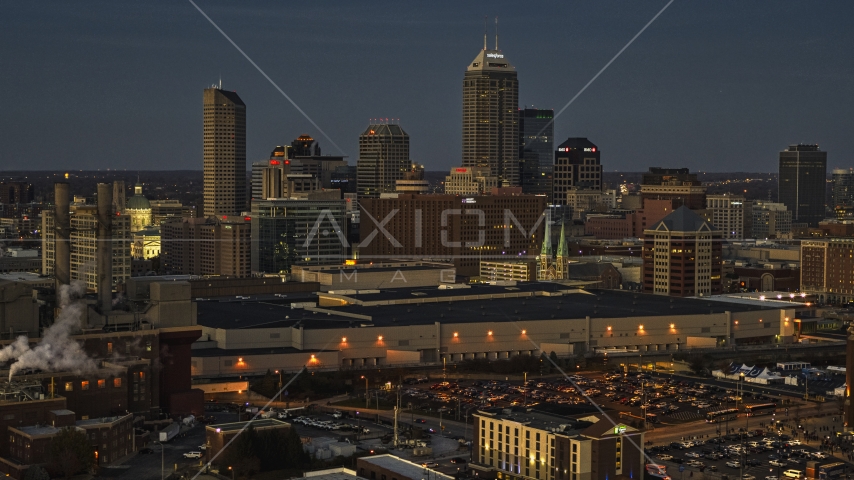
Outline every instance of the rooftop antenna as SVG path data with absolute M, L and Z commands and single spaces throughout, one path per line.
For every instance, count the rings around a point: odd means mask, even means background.
M 484 15 L 484 45 L 483 49 L 487 51 L 487 28 L 488 16 Z
M 220 73 L 219 84 L 219 89 L 222 90 L 222 82 L 221 75 Z
M 495 50 L 498 51 L 498 18 L 496 15 L 495 20 L 495 26 L 496 30 L 495 35 Z

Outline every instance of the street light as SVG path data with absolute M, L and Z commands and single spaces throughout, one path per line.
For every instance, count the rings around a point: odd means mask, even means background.
M 229 466 L 228 469 L 232 474 L 232 480 L 234 480 L 235 476 L 235 473 L 233 468 L 231 467 L 233 466 Z
M 278 385 L 279 391 L 280 403 L 284 401 L 282 397 L 283 393 L 282 390 L 281 392 L 283 384 L 282 377 L 282 371 L 280 370 L 276 370 L 275 373 L 279 375 L 279 381 Z
M 369 407 L 369 403 L 368 388 L 368 378 L 364 375 L 360 378 L 365 380 L 366 388 L 365 394 L 366 400 L 366 411 Z

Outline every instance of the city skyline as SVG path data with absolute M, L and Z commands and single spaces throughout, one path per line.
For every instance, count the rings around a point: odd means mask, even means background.
M 843 61 L 852 33 L 843 27 L 844 3 L 704 6 L 675 1 L 555 123 L 555 138 L 586 137 L 606 149 L 605 170 L 642 171 L 646 165 L 684 165 L 696 171 L 741 169 L 747 161 L 758 171 L 776 171 L 777 152 L 791 143 L 817 143 L 830 154 L 828 168 L 845 167 L 854 143 L 846 133 L 852 114 L 854 67 Z M 430 9 L 392 4 L 377 16 L 350 7 L 314 6 L 294 12 L 268 4 L 240 7 L 205 1 L 199 4 L 334 140 L 354 164 L 358 154 L 358 135 L 373 117 L 401 118 L 412 138 L 412 159 L 437 172 L 461 164 L 462 93 L 459 78 L 482 43 L 484 14 L 490 15 L 489 38 L 493 36 L 492 16 L 500 17 L 501 47 L 519 71 L 519 105 L 559 110 L 665 3 L 625 6 L 621 4 L 569 5 L 549 2 L 536 11 L 511 3 L 456 6 L 441 3 Z M 247 163 L 264 159 L 270 148 L 305 133 L 319 140 L 327 153 L 340 154 L 189 4 L 166 3 L 125 9 L 111 6 L 76 9 L 63 5 L 15 5 L 2 23 L 9 48 L 0 53 L 5 68 L 0 79 L 10 94 L 9 113 L 1 122 L 8 139 L 0 149 L 4 167 L 76 168 L 199 169 L 201 157 L 198 90 L 222 79 L 224 89 L 237 91 L 247 104 Z M 61 85 L 78 93 L 58 99 L 52 93 Z M 48 34 L 27 28 L 35 19 L 46 22 Z M 721 160 L 719 144 L 727 142 L 734 152 Z M 400 69 L 400 54 L 419 59 Z M 781 30 L 776 27 L 797 20 L 801 28 Z M 146 105 L 132 100 L 136 95 L 147 95 Z M 293 66 L 311 63 L 311 70 Z

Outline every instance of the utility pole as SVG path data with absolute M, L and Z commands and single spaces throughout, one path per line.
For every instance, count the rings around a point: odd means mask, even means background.
M 398 385 L 397 392 L 397 405 L 395 406 L 394 413 L 394 447 L 397 448 L 398 446 L 398 418 L 400 407 L 400 385 Z
M 527 407 L 527 372 L 523 372 L 524 377 L 523 384 L 524 398 L 524 402 L 523 406 Z

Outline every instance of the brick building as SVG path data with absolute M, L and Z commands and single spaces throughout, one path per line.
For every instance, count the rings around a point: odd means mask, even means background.
M 680 201 L 676 199 L 660 199 L 644 198 L 643 207 L 633 212 L 628 212 L 617 215 L 596 215 L 588 216 L 585 226 L 585 234 L 593 236 L 598 239 L 622 239 L 631 237 L 638 238 L 643 238 L 646 230 L 680 207 Z
M 622 283 L 622 278 L 620 272 L 610 263 L 585 263 L 573 262 L 568 265 L 568 279 L 573 280 L 591 281 L 596 283 L 590 286 L 590 288 L 619 289 Z
M 818 303 L 837 304 L 844 304 L 854 301 L 854 238 L 836 238 L 832 239 L 817 239 L 805 240 L 801 242 L 801 291 L 811 295 L 815 295 Z
M 645 292 L 663 295 L 678 296 L 706 296 L 722 293 L 721 280 L 722 269 L 721 248 L 721 232 L 683 205 L 645 232 L 643 255 L 643 288 Z
M 250 242 L 251 225 L 247 218 L 214 217 L 204 218 L 184 218 L 168 221 L 161 226 L 161 254 L 163 270 L 177 274 L 200 275 L 220 275 L 236 277 L 250 277 L 251 258 L 250 253 Z
M 462 198 L 450 195 L 399 195 L 395 198 L 361 199 L 361 219 L 359 257 L 361 261 L 377 261 L 393 258 L 427 259 L 452 262 L 460 275 L 473 276 L 479 274 L 479 261 L 484 260 L 518 260 L 535 257 L 542 242 L 544 227 L 545 196 L 512 194 L 510 190 L 496 189 L 497 194 Z

